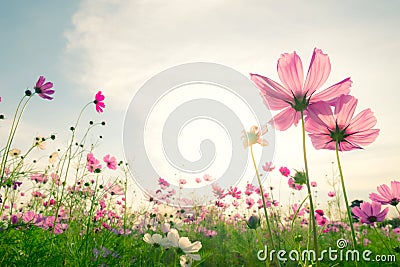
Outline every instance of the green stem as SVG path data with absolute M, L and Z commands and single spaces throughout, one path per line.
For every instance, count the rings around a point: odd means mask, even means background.
M 389 254 L 391 253 L 391 251 L 386 243 L 381 236 L 381 235 L 379 232 L 378 234 L 377 227 L 376 225 L 373 227 L 377 235 L 386 248 Z
M 351 212 L 349 206 L 348 199 L 346 191 L 345 186 L 342 169 L 340 161 L 339 152 L 339 145 L 337 141 L 336 143 L 336 155 L 338 166 L 340 176 L 341 180 L 342 188 L 348 217 L 350 225 L 352 237 L 353 245 L 354 250 L 357 243 L 356 244 L 356 239 Z
M 306 142 L 305 135 L 306 135 L 305 131 L 304 114 L 302 110 L 301 112 L 302 133 L 303 154 L 304 159 L 305 171 L 306 178 L 307 184 L 306 182 L 309 197 L 310 205 L 310 212 L 312 216 L 309 216 L 312 218 L 311 223 L 312 221 L 313 240 L 314 248 L 316 255 L 320 255 L 318 253 L 318 244 L 316 226 L 315 214 L 313 201 L 311 188 L 310 183 L 308 167 L 307 159 L 306 146 Z M 316 263 L 318 267 L 319 265 L 318 260 Z
M 270 236 L 273 249 L 276 251 L 274 240 L 271 229 L 268 215 L 266 207 L 266 204 L 263 190 L 262 185 L 259 174 L 256 162 L 254 156 L 253 152 L 252 145 L 250 147 L 250 151 L 253 163 L 256 173 L 257 179 L 259 184 L 260 192 L 262 200 L 264 212 L 265 214 L 268 231 L 268 232 Z
M 396 209 L 400 216 L 400 211 L 396 205 L 395 207 Z

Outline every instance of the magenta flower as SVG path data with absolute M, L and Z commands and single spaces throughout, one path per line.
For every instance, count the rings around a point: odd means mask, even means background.
M 389 205 L 396 206 L 399 202 L 400 204 L 400 181 L 392 181 L 391 184 L 391 188 L 388 186 L 384 184 L 377 187 L 379 194 L 373 193 L 372 192 L 369 196 L 372 201 L 378 202 L 384 205 L 391 204 Z
M 95 100 L 93 102 L 96 106 L 96 111 L 99 113 L 103 112 L 103 108 L 105 108 L 105 107 L 104 101 L 105 97 L 102 93 L 101 90 L 100 92 L 99 90 L 95 96 Z
M 49 96 L 53 94 L 54 94 L 55 91 L 53 90 L 49 90 L 53 87 L 53 83 L 51 82 L 46 82 L 45 84 L 45 78 L 42 76 L 40 76 L 34 87 L 35 93 L 36 93 L 41 97 L 44 99 L 52 100 L 54 98 Z
M 104 156 L 103 160 L 106 164 L 109 169 L 116 170 L 117 168 L 117 161 L 115 157 L 113 155 L 112 157 L 108 154 L 105 156 Z
M 161 189 L 163 189 L 163 190 L 169 187 L 171 185 L 168 183 L 169 182 L 160 177 L 158 180 L 159 186 L 160 184 Z
M 302 190 L 303 186 L 300 184 L 296 183 L 294 179 L 293 178 L 289 178 L 288 183 L 288 184 L 291 189 L 298 190 L 298 191 Z
M 100 172 L 102 167 L 99 160 L 95 158 L 93 154 L 91 153 L 90 152 L 87 156 L 87 166 L 86 166 L 89 172 Z
M 361 146 L 368 145 L 375 141 L 379 133 L 379 129 L 372 129 L 375 125 L 377 121 L 373 113 L 370 109 L 365 109 L 353 118 L 354 113 L 358 102 L 355 97 L 348 95 L 342 95 L 337 100 L 333 113 L 329 104 L 325 102 L 318 102 L 312 105 L 312 107 L 309 111 L 305 128 L 309 135 L 313 144 L 316 149 L 323 149 L 336 150 L 336 141 L 339 145 L 339 151 L 348 151 L 356 149 L 361 149 Z
M 315 181 L 313 181 L 310 183 L 312 187 L 317 187 L 317 182 Z
M 277 68 L 279 77 L 283 85 L 280 84 L 266 77 L 256 74 L 250 74 L 251 79 L 260 90 L 265 102 L 271 110 L 283 110 L 274 117 L 273 121 L 276 129 L 283 131 L 287 129 L 292 125 L 297 125 L 301 117 L 301 112 L 306 111 L 309 105 L 318 101 L 323 101 L 330 102 L 341 95 L 349 93 L 352 82 L 349 77 L 336 84 L 318 93 L 315 93 L 326 81 L 330 73 L 331 67 L 328 55 L 323 53 L 322 50 L 315 48 L 311 60 L 305 82 L 303 83 L 304 76 L 302 63 L 300 58 L 295 52 L 282 54 L 278 61 Z
M 290 170 L 286 167 L 281 167 L 279 170 L 282 175 L 286 177 L 288 177 L 290 174 Z
M 376 222 L 380 222 L 384 220 L 389 210 L 389 208 L 388 207 L 381 211 L 381 204 L 377 202 L 372 201 L 371 203 L 367 202 L 360 203 L 360 207 L 354 207 L 352 210 L 353 214 L 358 217 L 361 221 L 363 223 L 370 224 Z
M 336 196 L 336 192 L 330 191 L 329 193 L 328 191 L 328 196 L 331 197 L 335 197 Z

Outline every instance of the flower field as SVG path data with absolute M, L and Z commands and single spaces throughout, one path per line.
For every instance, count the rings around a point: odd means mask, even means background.
M 167 177 L 159 177 L 154 191 L 136 195 L 131 189 L 132 177 L 128 163 L 110 154 L 100 155 L 91 137 L 94 129 L 108 126 L 104 121 L 82 121 L 82 114 L 88 112 L 104 113 L 107 109 L 106 97 L 101 90 L 81 110 L 69 130 L 71 135 L 65 146 L 53 152 L 47 149 L 48 144 L 57 140 L 57 134 L 46 136 L 32 136 L 32 146 L 22 149 L 14 141 L 32 98 L 51 101 L 55 92 L 54 84 L 41 75 L 31 88 L 23 92 L 14 114 L 1 114 L 1 106 L 8 102 L 0 98 L 0 125 L 5 119 L 11 122 L 8 134 L 0 138 L 0 266 L 400 266 L 400 180 L 394 180 L 389 184 L 376 184 L 377 190 L 370 193 L 369 199 L 360 200 L 348 199 L 346 188 L 346 174 L 341 165 L 341 155 L 348 151 L 361 149 L 373 143 L 380 133 L 375 127 L 377 119 L 369 107 L 356 114 L 357 98 L 351 94 L 352 79 L 346 78 L 325 89 L 321 89 L 330 74 L 330 58 L 319 49 L 314 49 L 308 72 L 304 75 L 301 59 L 295 52 L 282 54 L 278 62 L 279 82 L 257 74 L 251 74 L 250 79 L 259 90 L 266 105 L 272 110 L 278 112 L 268 124 L 255 126 L 244 130 L 242 137 L 243 147 L 252 158 L 257 184 L 247 183 L 243 188 L 232 185 L 223 189 L 218 183 L 218 179 L 207 174 L 194 180 L 198 184 L 211 184 L 215 201 L 206 205 L 181 200 L 179 191 L 189 183 L 184 177 L 178 181 L 179 189 L 175 191 Z M 305 160 L 301 171 L 288 166 L 275 166 L 273 162 L 256 163 L 252 147 L 268 148 L 268 141 L 263 137 L 270 127 L 283 132 L 291 127 L 301 127 L 303 145 L 296 154 Z M 307 149 L 329 150 L 336 156 L 335 171 L 327 202 L 321 204 L 317 198 L 320 183 L 308 175 L 313 163 L 307 160 Z M 290 199 L 278 199 L 282 187 L 291 189 Z M 262 177 L 279 176 L 283 183 L 275 184 Z M 314 148 L 306 147 L 306 138 L 310 138 Z M 397 215 L 389 217 L 389 208 Z

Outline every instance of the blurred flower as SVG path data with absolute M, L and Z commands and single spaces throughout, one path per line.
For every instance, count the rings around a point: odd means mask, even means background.
M 300 184 L 296 183 L 294 179 L 293 178 L 289 178 L 288 180 L 288 184 L 291 189 L 297 190 L 299 191 L 303 189 L 303 186 Z
M 354 97 L 349 95 L 342 95 L 337 99 L 333 113 L 330 105 L 325 102 L 318 102 L 313 104 L 308 114 L 306 121 L 305 128 L 309 135 L 313 144 L 316 149 L 321 149 L 336 150 L 336 144 L 337 142 L 339 151 L 348 151 L 362 148 L 361 146 L 368 145 L 375 141 L 379 133 L 379 129 L 372 129 L 375 125 L 377 121 L 373 113 L 370 109 L 365 109 L 353 118 L 354 113 L 357 105 L 358 100 Z
M 317 182 L 313 181 L 311 183 L 312 188 L 313 187 L 317 187 Z
M 96 159 L 92 153 L 88 153 L 87 156 L 87 166 L 86 166 L 89 172 L 100 172 L 102 167 L 99 160 Z
M 367 202 L 360 203 L 360 207 L 353 207 L 352 211 L 356 217 L 357 216 L 360 219 L 362 223 L 370 224 L 376 222 L 380 222 L 384 220 L 389 210 L 389 208 L 388 207 L 381 211 L 381 204 L 377 202 L 372 201 L 371 203 Z
M 290 174 L 290 170 L 286 167 L 281 167 L 279 170 L 282 175 L 286 177 L 288 177 Z
M 268 130 L 266 126 L 262 126 L 261 129 L 257 126 L 252 126 L 249 132 L 247 132 L 243 130 L 242 133 L 243 133 L 241 139 L 243 140 L 243 144 L 244 148 L 246 148 L 253 145 L 257 143 L 261 145 L 262 146 L 266 146 L 269 144 L 268 143 L 264 138 L 263 140 L 261 136 L 265 134 Z
M 330 73 L 331 67 L 328 55 L 323 53 L 322 50 L 315 48 L 312 57 L 305 82 L 303 83 L 304 76 L 302 63 L 300 58 L 295 52 L 282 54 L 277 64 L 278 74 L 283 86 L 275 81 L 257 74 L 250 74 L 251 79 L 260 90 L 265 102 L 271 110 L 283 110 L 274 117 L 273 121 L 276 129 L 283 131 L 287 129 L 292 125 L 297 125 L 300 119 L 300 112 L 307 110 L 310 104 L 319 101 L 331 101 L 343 94 L 349 94 L 351 83 L 350 77 L 318 93 L 315 93 L 326 81 Z
M 96 111 L 99 113 L 103 112 L 103 108 L 105 108 L 105 106 L 104 102 L 105 96 L 101 94 L 103 93 L 100 91 L 99 90 L 95 96 L 95 100 L 93 102 L 96 106 Z
M 109 169 L 116 170 L 117 168 L 117 164 L 118 164 L 116 159 L 113 155 L 112 158 L 109 154 L 105 156 L 104 156 L 103 160 L 106 164 Z
M 158 184 L 160 185 L 161 189 L 163 189 L 163 190 L 170 186 L 170 185 L 167 181 L 160 177 L 158 180 Z
M 328 191 L 328 196 L 331 197 L 335 197 L 336 196 L 336 192 L 330 191 L 329 193 Z
M 149 244 L 156 245 L 160 245 L 162 240 L 162 236 L 161 235 L 156 233 L 156 234 L 151 235 L 147 233 L 146 233 L 143 238 L 144 241 Z
M 10 155 L 8 156 L 15 157 L 16 157 L 20 155 L 21 154 L 21 150 L 17 149 L 13 148 L 15 149 L 11 149 L 8 154 Z
M 202 182 L 201 178 L 197 178 L 199 177 L 195 178 L 195 182 L 197 183 L 201 183 Z
M 35 93 L 37 93 L 41 98 L 51 100 L 54 98 L 49 96 L 53 94 L 54 94 L 55 91 L 53 90 L 49 90 L 53 87 L 53 83 L 51 82 L 46 82 L 45 84 L 45 78 L 42 76 L 40 76 L 34 87 Z
M 203 177 L 204 181 L 210 182 L 214 180 L 214 179 L 211 175 L 207 174 L 206 173 Z
M 272 172 L 275 168 L 276 167 L 272 165 L 272 162 L 266 162 L 265 165 L 262 166 L 263 170 L 266 172 Z
M 50 164 L 54 164 L 57 160 L 59 156 L 58 152 L 53 152 L 49 157 L 49 162 Z
M 377 187 L 377 190 L 379 194 L 373 193 L 372 192 L 369 196 L 372 201 L 375 201 L 380 203 L 383 205 L 391 204 L 389 205 L 395 206 L 400 203 L 400 181 L 392 181 L 391 183 L 391 187 L 388 186 L 384 184 Z
M 36 173 L 32 174 L 31 173 L 30 179 L 36 182 L 37 183 L 46 183 L 48 181 L 48 177 L 44 174 Z
M 39 148 L 39 149 L 44 150 L 46 148 L 47 144 L 45 141 L 45 138 L 42 136 L 37 136 L 34 141 L 35 143 L 33 144 Z

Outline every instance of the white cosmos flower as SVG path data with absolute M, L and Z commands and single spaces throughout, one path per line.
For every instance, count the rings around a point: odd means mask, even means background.
M 146 233 L 143 238 L 143 239 L 146 243 L 153 244 L 151 245 L 157 244 L 161 245 L 163 237 L 159 234 L 155 234 L 151 235 L 147 233 Z
M 192 243 L 188 238 L 189 237 L 179 237 L 179 232 L 175 229 L 171 229 L 168 233 L 166 238 L 168 242 L 169 242 L 171 246 L 179 248 L 186 254 L 194 253 L 199 251 L 201 249 L 202 245 L 200 241 L 196 241 Z
M 196 254 L 187 254 L 185 255 L 181 255 L 180 257 L 180 261 L 181 267 L 191 267 L 193 263 L 193 261 L 200 261 L 201 259 L 200 255 Z

